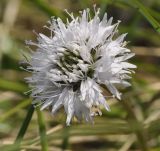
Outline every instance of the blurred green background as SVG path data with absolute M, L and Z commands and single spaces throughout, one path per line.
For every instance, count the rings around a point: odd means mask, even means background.
M 158 0 L 57 0 L 0 0 L 0 115 L 0 149 L 3 151 L 12 150 L 35 151 L 57 151 L 61 150 L 92 151 L 160 151 L 160 1 Z M 47 34 L 49 32 L 42 26 L 46 25 L 51 16 L 61 17 L 65 21 L 66 14 L 64 13 L 64 9 L 68 9 L 69 12 L 73 12 L 78 15 L 79 11 L 88 7 L 92 9 L 94 4 L 101 8 L 100 18 L 106 11 L 109 17 L 114 16 L 114 22 L 121 20 L 119 31 L 121 33 L 127 32 L 128 47 L 137 55 L 130 61 L 138 66 L 136 73 L 133 77 L 132 83 L 132 87 L 124 90 L 122 102 L 114 99 L 108 101 L 111 107 L 111 112 L 103 111 L 103 116 L 95 118 L 95 124 L 93 125 L 84 123 L 78 124 L 75 120 L 70 127 L 65 127 L 65 115 L 62 109 L 56 116 L 52 116 L 49 111 L 40 112 L 38 108 L 31 117 L 33 110 L 29 107 L 31 103 L 29 96 L 24 94 L 29 88 L 25 83 L 23 78 L 30 74 L 20 68 L 19 62 L 22 58 L 22 51 L 28 53 L 24 40 L 36 40 L 36 36 L 33 32 L 33 30 Z M 29 109 L 29 116 L 32 120 L 25 119 Z M 18 141 L 14 142 L 18 134 Z M 22 130 L 19 132 L 20 126 Z

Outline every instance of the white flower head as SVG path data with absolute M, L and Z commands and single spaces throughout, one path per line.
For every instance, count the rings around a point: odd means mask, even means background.
M 106 101 L 107 97 L 102 94 L 101 85 L 105 86 L 111 94 L 111 96 L 121 99 L 121 94 L 116 87 L 118 85 L 123 86 L 127 86 L 131 85 L 125 80 L 129 79 L 133 68 L 136 68 L 136 66 L 127 62 L 128 59 L 135 55 L 128 50 L 130 49 L 125 48 L 126 43 L 124 40 L 126 33 L 116 38 L 115 34 L 119 31 L 117 29 L 119 22 L 112 25 L 112 18 L 108 19 L 106 13 L 101 21 L 99 17 L 99 9 L 95 11 L 95 15 L 93 19 L 90 18 L 89 8 L 81 12 L 79 17 L 75 17 L 72 13 L 69 14 L 71 21 L 67 20 L 66 24 L 59 18 L 55 19 L 54 16 L 49 23 L 49 27 L 47 27 L 51 32 L 50 38 L 40 33 L 37 38 L 38 42 L 36 43 L 29 41 L 28 44 L 37 46 L 36 51 L 31 53 L 31 59 L 27 68 L 27 70 L 32 70 L 32 77 L 27 78 L 28 83 L 32 86 L 32 96 L 34 99 L 33 103 L 40 105 L 42 110 L 50 106 L 52 107 L 52 113 L 54 113 L 63 106 L 67 115 L 66 123 L 69 125 L 73 117 L 76 117 L 80 122 L 83 118 L 86 121 L 93 121 L 93 116 L 101 113 L 99 107 L 104 106 L 106 110 L 110 110 Z M 94 107 L 98 108 L 98 112 L 93 110 Z

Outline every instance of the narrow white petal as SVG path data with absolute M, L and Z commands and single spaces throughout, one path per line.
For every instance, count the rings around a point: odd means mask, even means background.
M 68 90 L 66 87 L 62 92 L 59 98 L 53 106 L 52 108 L 52 112 L 53 114 L 64 104 L 64 100 L 66 96 L 67 98 Z
M 114 95 L 120 100 L 121 100 L 121 95 L 113 84 L 109 83 L 104 84 L 106 85 L 110 92 Z
M 129 53 L 131 54 L 126 54 L 122 56 L 118 57 L 115 58 L 114 62 L 119 62 L 124 61 L 128 59 L 129 59 L 135 55 L 134 53 Z
M 46 108 L 50 105 L 52 104 L 53 100 L 54 99 L 48 99 L 50 100 L 46 100 L 44 104 L 41 106 L 40 110 L 42 110 Z
M 132 63 L 125 62 L 121 62 L 120 65 L 124 68 L 137 68 L 136 65 L 130 64 Z
M 127 33 L 120 35 L 116 40 L 117 43 L 122 43 L 127 34 Z

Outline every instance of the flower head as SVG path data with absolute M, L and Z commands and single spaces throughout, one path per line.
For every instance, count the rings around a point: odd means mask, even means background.
M 82 11 L 80 17 L 75 17 L 72 13 L 70 14 L 71 21 L 67 20 L 66 24 L 59 18 L 52 18 L 49 27 L 47 27 L 51 32 L 50 38 L 40 33 L 38 36 L 38 42 L 36 43 L 29 41 L 28 44 L 37 46 L 36 52 L 32 52 L 31 59 L 27 68 L 27 70 L 32 70 L 32 77 L 27 78 L 28 83 L 32 86 L 32 96 L 34 99 L 33 103 L 40 104 L 42 109 L 52 106 L 52 113 L 54 113 L 63 106 L 67 115 L 66 123 L 69 125 L 73 117 L 76 117 L 80 122 L 83 118 L 86 121 L 92 121 L 93 115 L 101 114 L 99 106 L 104 106 L 106 110 L 110 110 L 106 101 L 107 97 L 102 94 L 101 85 L 105 86 L 112 95 L 119 99 L 121 98 L 121 94 L 116 87 L 118 85 L 123 86 L 127 86 L 131 85 L 125 80 L 129 78 L 133 68 L 136 68 L 136 66 L 127 62 L 128 59 L 135 55 L 128 50 L 130 49 L 125 48 L 126 43 L 124 40 L 125 34 L 115 38 L 115 34 L 119 31 L 117 29 L 119 22 L 112 24 L 112 18 L 108 19 L 106 13 L 101 21 L 99 17 L 99 9 L 95 11 L 95 15 L 92 20 L 88 9 Z M 98 108 L 98 113 L 93 110 L 94 106 Z

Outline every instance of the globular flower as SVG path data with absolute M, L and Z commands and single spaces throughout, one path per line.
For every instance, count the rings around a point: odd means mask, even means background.
M 101 21 L 99 15 L 100 9 L 95 10 L 95 15 L 92 20 L 90 16 L 90 10 L 86 9 L 81 12 L 79 17 L 75 17 L 72 12 L 71 14 L 66 11 L 70 16 L 65 23 L 59 18 L 52 18 L 47 27 L 51 33 L 49 37 L 43 34 L 38 34 L 37 42 L 28 41 L 27 44 L 36 46 L 37 50 L 32 52 L 30 61 L 26 69 L 32 72 L 32 76 L 26 79 L 32 88 L 33 104 L 40 105 L 42 110 L 50 106 L 53 114 L 59 109 L 64 106 L 67 117 L 66 122 L 68 126 L 74 116 L 79 122 L 83 119 L 86 121 L 93 121 L 93 116 L 100 114 L 101 116 L 100 106 L 104 106 L 105 109 L 109 111 L 110 109 L 106 101 L 110 96 L 104 96 L 102 89 L 102 86 L 106 88 L 110 93 L 112 97 L 116 97 L 117 99 L 121 99 L 121 93 L 117 90 L 117 86 L 131 86 L 126 80 L 131 78 L 130 75 L 133 71 L 131 70 L 137 66 L 127 62 L 129 58 L 133 57 L 135 55 L 130 50 L 126 48 L 126 41 L 124 41 L 126 34 L 124 34 L 117 36 L 119 22 L 112 24 L 112 18 L 107 19 L 107 15 L 106 13 Z M 92 109 L 97 107 L 97 111 Z

